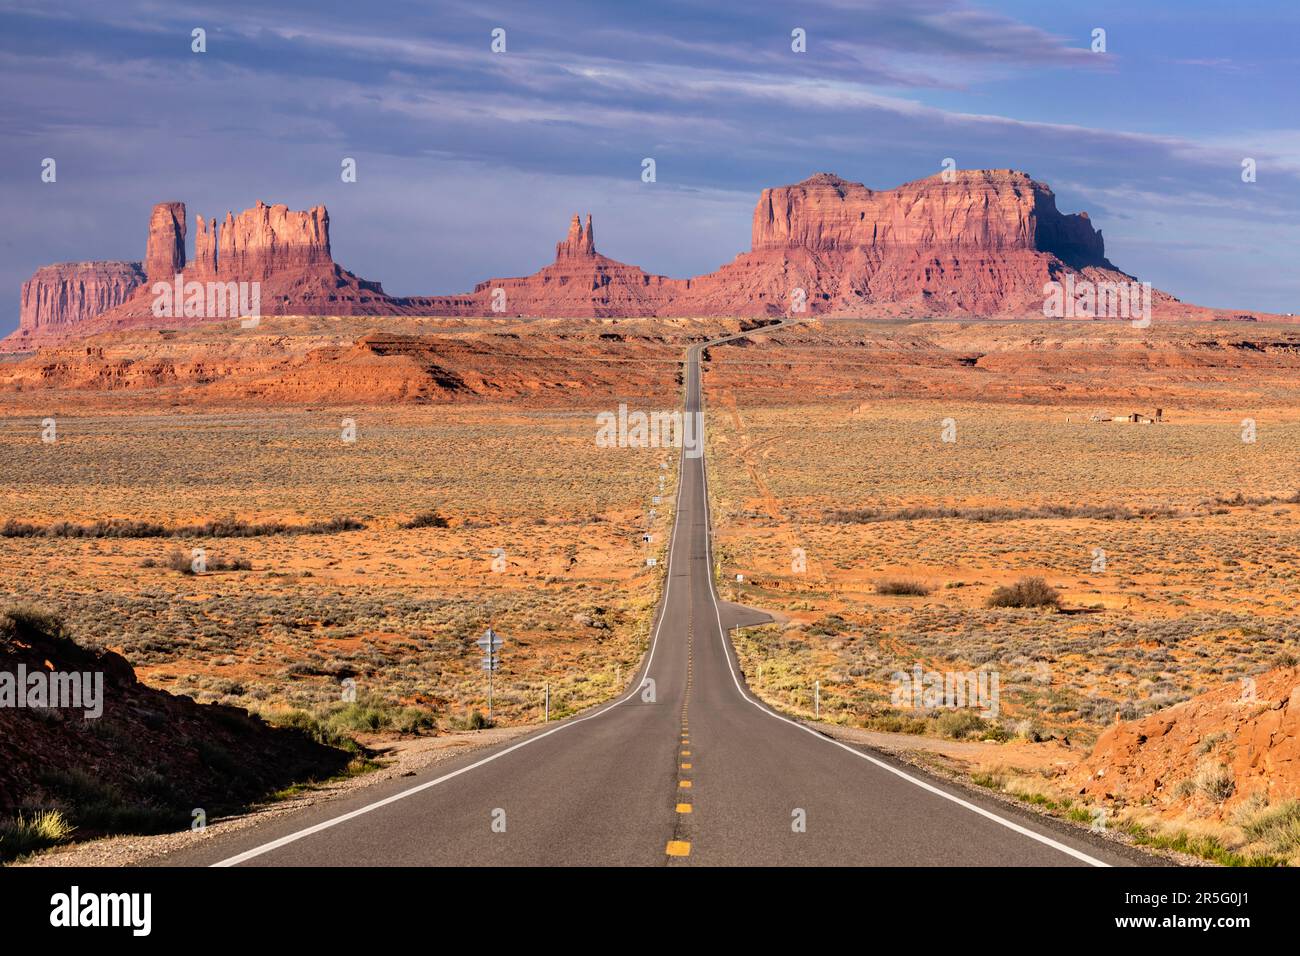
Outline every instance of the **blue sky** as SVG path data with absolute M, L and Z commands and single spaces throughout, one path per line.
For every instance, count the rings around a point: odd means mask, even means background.
M 1061 210 L 1090 212 L 1116 265 L 1187 300 L 1213 306 L 1300 312 L 1300 112 L 1294 107 L 1300 61 L 1300 7 L 1292 2 L 1041 3 L 950 0 L 827 0 L 817 3 L 574 2 L 292 3 L 81 2 L 0 2 L 0 212 L 4 219 L 0 282 L 0 334 L 16 326 L 20 282 L 48 261 L 142 258 L 151 204 L 182 199 L 192 214 L 219 215 L 263 201 L 330 207 L 335 260 L 396 294 L 461 292 L 490 276 L 525 274 L 547 263 L 573 212 L 593 213 L 599 250 L 652 271 L 681 277 L 711 271 L 748 247 L 751 212 L 759 190 L 827 170 L 880 189 L 929 175 L 949 156 L 962 168 L 1019 168 L 1054 187 Z M 358 182 L 339 181 L 344 156 L 357 158 Z M 39 181 L 44 156 L 58 161 L 58 182 Z M 656 158 L 658 182 L 641 183 L 642 158 Z M 1241 182 L 1242 158 L 1257 160 L 1258 182 Z M 207 30 L 207 53 L 190 52 L 194 27 Z M 791 52 L 790 31 L 807 30 L 807 53 Z M 491 30 L 506 30 L 506 53 L 490 52 Z M 1107 53 L 1089 50 L 1095 27 L 1106 29 Z

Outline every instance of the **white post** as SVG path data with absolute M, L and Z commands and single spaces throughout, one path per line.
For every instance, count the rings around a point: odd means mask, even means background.
M 819 680 L 815 682 L 815 715 L 819 720 L 820 710 L 820 682 Z
M 544 722 L 549 722 L 550 694 L 549 681 L 545 685 L 545 699 Z

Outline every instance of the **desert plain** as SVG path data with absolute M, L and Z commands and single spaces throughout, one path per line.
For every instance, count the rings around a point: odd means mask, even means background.
M 1250 836 L 1247 816 L 1275 810 L 1295 768 L 1270 765 L 1266 791 L 1214 787 L 1215 771 L 1236 759 L 1230 733 L 1207 734 L 1161 773 L 1151 793 L 1093 793 L 1081 801 L 1080 765 L 1109 729 L 1297 663 L 1297 552 L 1300 332 L 1287 325 L 931 321 L 919 316 L 879 320 L 816 318 L 773 332 L 752 320 L 451 320 L 271 317 L 252 330 L 221 322 L 183 330 L 130 330 L 0 363 L 0 599 L 60 615 L 80 643 L 121 653 L 148 686 L 265 715 L 336 712 L 349 693 L 377 708 L 376 731 L 446 733 L 482 726 L 489 711 L 479 638 L 489 625 L 505 638 L 490 717 L 503 726 L 541 721 L 573 714 L 621 692 L 647 646 L 667 542 L 678 451 L 600 446 L 596 416 L 619 408 L 672 409 L 680 402 L 682 352 L 689 344 L 748 327 L 750 336 L 709 350 L 704 366 L 708 459 L 718 581 L 723 596 L 770 613 L 776 621 L 734 635 L 746 682 L 773 707 L 838 728 L 918 741 L 914 759 L 1086 820 L 1098 805 L 1177 829 L 1184 848 L 1212 858 L 1288 860 L 1295 841 Z M 1002 694 L 995 712 L 916 711 L 891 700 L 897 673 L 919 665 L 929 672 L 996 671 Z M 1039 577 L 1055 596 L 1043 607 L 990 607 L 995 589 Z

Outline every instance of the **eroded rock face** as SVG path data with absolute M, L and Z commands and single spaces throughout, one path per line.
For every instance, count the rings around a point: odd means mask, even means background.
M 1275 803 L 1300 796 L 1300 668 L 1291 665 L 1212 690 L 1183 703 L 1110 728 L 1098 740 L 1091 754 L 1072 771 L 1070 778 L 1081 793 L 1094 798 L 1177 809 L 1193 805 L 1207 813 L 1222 814 L 1254 795 Z M 1216 771 L 1217 791 L 1209 795 L 1185 783 L 1208 770 Z
M 145 269 L 151 283 L 183 273 L 183 280 L 261 283 L 261 314 L 594 317 L 599 318 L 812 315 L 959 315 L 1021 318 L 1042 314 L 1046 283 L 1075 279 L 1126 285 L 1134 280 L 1106 261 L 1102 237 L 1085 214 L 1060 214 L 1050 188 L 1015 170 L 976 170 L 929 177 L 889 190 L 876 190 L 821 172 L 798 184 L 763 190 L 754 212 L 751 249 L 712 273 L 685 280 L 652 274 L 597 253 L 591 216 L 574 216 L 552 263 L 530 276 L 491 279 L 460 295 L 396 298 L 335 264 L 331 258 L 328 213 L 322 205 L 302 212 L 260 202 L 236 216 L 228 211 L 223 222 L 196 216 L 194 262 L 185 263 L 185 206 L 180 203 L 160 203 L 152 213 Z M 24 288 L 24 328 L 45 327 L 56 340 L 157 323 L 150 289 L 129 288 L 119 263 L 100 263 L 106 278 L 81 290 L 37 283 L 30 315 Z M 1208 319 L 1219 317 L 1155 290 L 1155 318 Z M 0 343 L 0 350 L 33 340 L 31 331 Z M 181 316 L 182 322 L 224 318 Z
M 20 326 L 4 343 L 7 351 L 23 351 L 60 341 L 84 323 L 126 301 L 147 280 L 139 262 L 106 262 L 63 263 L 41 267 L 21 288 Z
M 596 252 L 592 219 L 588 213 L 585 228 L 577 214 L 572 219 L 567 237 L 557 244 L 555 262 L 530 276 L 492 279 L 477 285 L 473 293 L 466 297 L 467 304 L 453 304 L 451 300 L 421 299 L 405 300 L 413 304 L 423 304 L 443 314 L 560 317 L 629 317 L 663 315 L 687 292 L 689 281 L 648 274 L 638 267 L 613 260 Z
M 186 266 L 186 206 L 180 202 L 167 202 L 155 205 L 151 216 L 144 268 L 149 281 L 169 281 Z
M 488 280 L 466 296 L 407 300 L 441 315 L 489 315 L 494 289 L 500 314 L 544 317 L 757 316 L 805 313 L 854 315 L 891 307 L 916 309 L 931 314 L 1008 315 L 1041 314 L 1045 285 L 1074 270 L 1094 281 L 1129 281 L 1105 259 L 1102 237 L 1085 214 L 1061 215 L 1049 188 L 1019 171 L 954 171 L 949 183 L 940 174 L 884 192 L 822 172 L 796 185 L 763 190 L 753 216 L 751 249 L 715 272 L 685 280 L 654 275 L 596 252 L 591 220 L 572 219 L 567 237 L 557 244 L 555 263 L 530 276 Z
M 330 253 L 329 216 L 324 205 L 297 212 L 282 204 L 270 205 L 260 202 L 236 216 L 228 211 L 223 222 L 196 216 L 194 261 L 185 266 L 183 255 L 184 204 L 164 204 L 156 208 L 150 234 L 150 256 L 154 253 L 156 235 L 167 236 L 164 212 L 180 216 L 181 267 L 157 277 L 172 284 L 178 272 L 183 283 L 258 283 L 259 315 L 308 314 L 332 315 L 400 313 L 411 310 L 383 292 L 381 284 L 361 279 L 334 263 Z M 176 325 L 235 317 L 231 315 L 171 315 L 161 319 L 154 315 L 153 283 L 159 280 L 150 272 L 150 285 L 113 309 L 79 324 L 75 331 L 81 336 L 140 326 Z
M 689 310 L 706 314 L 776 314 L 794 311 L 794 299 L 803 298 L 808 313 L 859 315 L 884 306 L 909 306 L 934 314 L 1025 315 L 1042 310 L 1044 285 L 1072 270 L 1086 270 L 1093 281 L 1129 281 L 1105 259 L 1103 240 L 1085 214 L 1063 215 L 1056 208 L 1052 190 L 1021 172 L 1010 170 L 953 171 L 950 182 L 938 175 L 880 192 L 823 172 L 798 184 L 764 190 L 754 211 L 751 250 L 714 273 L 692 280 Z
M 565 240 L 557 243 L 556 256 L 557 260 L 568 258 L 588 258 L 595 255 L 595 249 L 591 215 L 588 214 L 585 230 L 581 224 L 580 216 L 575 214 L 571 222 L 568 234 Z
M 1078 265 L 1106 265 L 1101 234 L 1093 229 L 1086 214 L 1064 216 L 1057 211 L 1052 190 L 1023 173 L 1011 170 L 952 171 L 950 183 L 939 174 L 886 191 L 875 191 L 828 173 L 819 173 L 796 185 L 763 190 L 754 214 L 751 252 L 800 248 L 819 252 L 908 248 L 996 250 L 1023 250 L 1050 253 Z
M 323 205 L 304 211 L 293 211 L 283 204 L 271 206 L 259 201 L 254 207 L 235 216 L 228 211 L 220 229 L 216 260 L 217 274 L 245 281 L 264 279 L 276 274 L 320 266 L 333 266 L 330 250 L 328 213 Z

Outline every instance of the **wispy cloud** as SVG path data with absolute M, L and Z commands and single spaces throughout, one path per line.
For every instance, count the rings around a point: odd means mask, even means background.
M 1123 55 L 1094 55 L 1085 28 L 1044 8 L 1032 22 L 993 3 L 952 0 L 824 0 L 795 7 L 730 0 L 703 8 L 688 0 L 602 9 L 569 0 L 484 6 L 470 2 L 385 4 L 381 12 L 292 0 L 273 12 L 250 0 L 219 4 L 12 2 L 0 9 L 0 131 L 12 147 L 0 156 L 0 200 L 18 225 L 0 267 L 0 284 L 16 303 L 17 285 L 41 262 L 97 255 L 138 256 L 149 202 L 181 197 L 209 214 L 259 199 L 328 203 L 336 214 L 337 248 L 398 291 L 458 291 L 512 263 L 532 265 L 549 250 L 555 226 L 528 217 L 566 215 L 534 200 L 552 192 L 598 213 L 629 217 L 635 229 L 606 220 L 601 232 L 624 256 L 653 270 L 685 274 L 712 269 L 745 246 L 749 204 L 758 189 L 829 169 L 880 189 L 932 173 L 947 155 L 963 167 L 1018 166 L 1054 185 L 1063 209 L 1091 208 L 1112 250 L 1132 250 L 1139 263 L 1184 296 L 1275 308 L 1300 296 L 1300 278 L 1284 269 L 1262 284 L 1257 258 L 1237 263 L 1257 279 L 1233 290 L 1232 249 L 1211 278 L 1197 253 L 1170 240 L 1166 257 L 1157 256 L 1163 223 L 1175 217 L 1183 238 L 1199 216 L 1226 235 L 1256 234 L 1270 250 L 1291 244 L 1300 207 L 1300 133 L 1270 72 L 1276 62 L 1244 42 L 1221 56 L 1166 39 L 1175 29 L 1164 24 L 1138 47 L 1134 27 L 1115 24 Z M 1253 97 L 1210 115 L 1184 112 L 1191 77 L 1214 83 L 1244 63 L 1251 69 Z M 462 239 L 432 256 L 409 254 L 410 237 L 457 228 Z M 734 224 L 687 214 L 687 195 L 709 196 L 715 216 L 735 214 Z M 32 171 L 47 154 L 60 157 L 60 183 L 45 189 Z M 354 188 L 338 183 L 341 156 L 359 157 L 361 174 Z M 488 239 L 465 243 L 461 225 L 475 207 L 490 210 L 475 227 Z M 188 35 L 195 25 L 208 29 L 208 53 L 191 54 Z M 651 154 L 659 163 L 659 183 L 640 183 L 640 160 Z M 1259 182 L 1243 185 L 1238 170 L 1245 155 L 1258 160 Z M 491 54 L 489 30 L 507 29 L 508 54 Z M 807 30 L 808 53 L 791 51 L 790 30 Z M 368 240 L 350 248 L 343 223 Z M 692 241 L 681 242 L 678 220 L 693 224 Z

